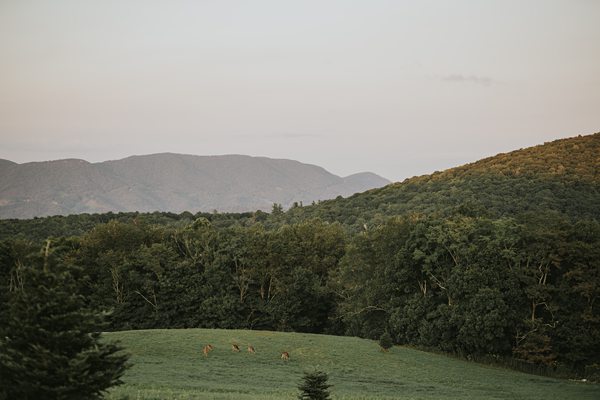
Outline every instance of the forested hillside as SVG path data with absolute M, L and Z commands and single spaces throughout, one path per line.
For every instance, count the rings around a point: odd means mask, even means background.
M 321 202 L 319 206 L 293 210 L 287 215 L 288 220 L 316 217 L 359 227 L 370 221 L 380 222 L 388 216 L 413 213 L 451 215 L 456 212 L 493 217 L 512 216 L 523 213 L 553 210 L 570 217 L 581 218 L 600 218 L 600 132 L 592 135 L 564 139 L 484 159 L 474 163 L 424 176 L 415 177 L 377 189 L 354 195 L 346 199 L 338 199 Z
M 2 302 L 18 282 L 20 269 L 44 266 L 58 270 L 67 268 L 79 277 L 81 292 L 92 306 L 111 312 L 112 329 L 201 327 L 206 328 L 246 328 L 353 335 L 375 339 L 388 331 L 397 343 L 422 346 L 464 355 L 509 358 L 531 365 L 572 370 L 579 375 L 598 378 L 600 359 L 600 195 L 600 134 L 562 140 L 498 156 L 428 176 L 417 177 L 370 192 L 283 211 L 277 204 L 270 215 L 263 212 L 236 214 L 109 214 L 0 221 L 0 269 Z

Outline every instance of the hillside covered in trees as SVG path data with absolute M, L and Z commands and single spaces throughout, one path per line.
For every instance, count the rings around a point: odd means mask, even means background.
M 91 306 L 111 312 L 112 330 L 185 327 L 265 329 L 350 335 L 378 339 L 387 331 L 396 343 L 416 345 L 464 355 L 509 358 L 532 365 L 569 369 L 589 378 L 600 373 L 600 333 L 600 133 L 562 140 L 485 159 L 465 166 L 410 179 L 378 189 L 309 206 L 296 205 L 286 211 L 276 204 L 270 214 L 262 212 L 231 214 L 152 213 L 104 214 L 0 221 L 0 292 L 8 296 L 22 269 L 51 265 L 57 268 L 77 268 L 81 291 Z
M 449 170 L 412 178 L 345 198 L 321 202 L 318 207 L 306 207 L 289 211 L 288 219 L 314 217 L 360 227 L 367 222 L 378 222 L 392 215 L 419 213 L 449 215 L 459 212 L 492 217 L 513 216 L 529 212 L 546 212 L 552 210 L 569 217 L 580 218 L 600 218 L 600 133 L 558 140 L 541 145 L 495 156 Z

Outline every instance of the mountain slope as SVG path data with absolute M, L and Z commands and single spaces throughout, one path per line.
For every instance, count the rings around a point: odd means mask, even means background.
M 344 178 L 331 174 L 321 167 L 301 163 L 296 161 L 236 155 L 214 156 L 198 156 L 164 153 L 144 156 L 133 156 L 120 160 L 95 163 L 74 159 L 18 164 L 5 160 L 0 161 L 0 218 L 26 218 L 39 216 L 116 211 L 174 211 L 234 211 L 269 210 L 274 202 L 287 206 L 294 202 L 310 202 L 339 196 L 345 196 L 389 183 L 390 182 L 373 174 L 359 174 Z
M 359 227 L 370 221 L 376 221 L 387 216 L 411 213 L 437 213 L 445 215 L 458 212 L 497 217 L 529 212 L 559 212 L 571 217 L 600 218 L 600 133 L 595 134 L 558 140 L 541 145 L 496 155 L 476 162 L 429 175 L 415 177 L 377 189 L 354 195 L 344 199 L 329 200 L 312 207 L 291 210 L 287 215 L 293 218 L 318 217 L 332 221 L 338 221 Z

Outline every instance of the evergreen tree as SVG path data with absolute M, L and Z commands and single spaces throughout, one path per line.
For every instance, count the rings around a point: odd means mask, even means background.
M 99 399 L 108 387 L 121 383 L 120 378 L 127 367 L 127 355 L 122 354 L 119 346 L 101 341 L 99 331 L 104 325 L 103 316 L 85 307 L 83 297 L 78 294 L 76 282 L 71 273 L 76 271 L 71 267 L 56 267 L 51 271 L 47 264 L 44 268 L 17 266 L 12 275 L 10 291 L 0 325 L 0 399 Z
M 382 350 L 382 351 L 387 352 L 392 346 L 393 348 L 393 342 L 392 338 L 389 333 L 386 330 L 381 336 L 379 340 L 379 344 Z
M 328 375 L 325 373 L 320 371 L 316 371 L 311 373 L 305 373 L 302 381 L 298 388 L 301 392 L 297 399 L 304 400 L 326 400 L 330 399 L 330 395 L 328 389 L 332 386 L 327 383 L 328 379 Z

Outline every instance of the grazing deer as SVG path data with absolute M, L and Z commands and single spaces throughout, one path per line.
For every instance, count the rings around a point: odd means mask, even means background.
M 209 352 L 213 350 L 213 346 L 211 344 L 207 344 L 209 345 L 204 346 L 202 351 L 203 351 L 204 356 L 207 357 Z
M 255 350 L 253 346 L 250 345 L 249 344 L 247 349 L 249 353 L 255 354 Z
M 289 361 L 289 357 L 290 357 L 288 352 L 282 352 L 281 357 L 281 359 L 285 361 Z
M 232 351 L 235 352 L 240 352 L 240 349 L 238 345 L 236 344 L 232 344 Z

